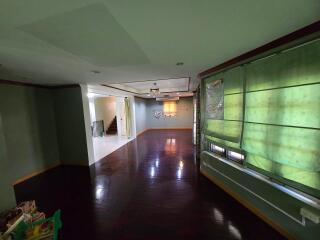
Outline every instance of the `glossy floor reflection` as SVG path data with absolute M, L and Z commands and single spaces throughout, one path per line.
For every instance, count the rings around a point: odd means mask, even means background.
M 159 239 L 232 239 L 236 240 L 245 239 L 283 239 L 279 234 L 205 178 L 199 174 L 191 140 L 191 131 L 178 130 L 180 131 L 149 131 L 139 136 L 137 140 L 132 141 L 89 168 L 64 166 L 59 167 L 31 179 L 15 187 L 17 201 L 35 199 L 40 209 L 50 214 L 56 209 L 62 209 L 63 230 L 62 228 L 61 239 Z

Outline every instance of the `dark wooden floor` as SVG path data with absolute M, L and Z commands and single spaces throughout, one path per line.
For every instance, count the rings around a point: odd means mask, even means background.
M 279 234 L 205 178 L 199 174 L 193 147 L 191 143 L 191 131 L 148 131 L 118 150 L 89 168 L 64 166 L 58 167 L 22 183 L 15 187 L 17 201 L 35 199 L 40 209 L 51 215 L 57 208 L 62 210 L 63 229 L 60 237 L 65 240 L 78 239 L 154 239 L 255 239 L 283 239 Z

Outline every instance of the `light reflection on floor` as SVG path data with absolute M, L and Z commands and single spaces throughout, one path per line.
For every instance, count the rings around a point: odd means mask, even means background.
M 174 138 L 167 138 L 166 141 L 164 148 L 164 149 L 167 155 L 168 154 L 175 154 L 176 152 L 176 139 Z
M 62 166 L 15 187 L 18 202 L 34 198 L 44 212 L 52 213 L 57 209 L 61 209 L 63 214 L 63 225 L 61 239 L 91 239 L 100 240 L 111 239 L 115 240 L 130 239 L 184 239 L 205 240 L 209 239 L 240 240 L 276 240 L 283 239 L 268 226 L 207 179 L 198 173 L 198 166 L 194 158 L 194 150 L 191 140 L 191 131 L 150 131 L 143 134 L 133 141 L 94 164 L 90 168 L 80 167 Z M 43 186 L 48 186 L 49 191 L 44 191 Z
M 182 176 L 183 168 L 184 164 L 182 160 L 181 161 L 180 159 L 179 164 L 177 171 L 177 177 L 179 180 Z
M 239 229 L 229 220 L 228 220 L 218 208 L 214 207 L 212 212 L 213 212 L 212 216 L 212 220 L 214 224 L 218 224 L 222 226 L 226 232 L 229 232 L 232 237 L 237 240 L 241 240 L 242 238 L 242 236 Z

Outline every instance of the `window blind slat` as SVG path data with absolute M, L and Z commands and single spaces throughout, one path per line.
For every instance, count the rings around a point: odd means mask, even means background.
M 309 83 L 319 82 L 320 78 L 320 73 L 319 69 L 320 63 L 320 40 L 289 51 L 261 60 L 259 60 L 248 65 L 246 70 L 247 86 L 247 91 L 253 91 L 263 89 L 291 86 Z
M 243 142 L 243 149 L 250 153 L 255 154 L 269 160 L 282 164 L 310 171 L 320 171 L 320 158 L 319 160 L 320 152 L 319 146 L 320 136 L 320 131 L 311 129 L 305 129 L 264 125 L 259 124 L 245 123 Z
M 270 124 L 287 125 L 316 128 L 320 128 L 320 111 L 317 110 L 320 108 L 320 83 L 315 85 L 309 85 L 264 91 L 247 93 L 246 98 L 246 121 L 251 122 L 266 123 Z

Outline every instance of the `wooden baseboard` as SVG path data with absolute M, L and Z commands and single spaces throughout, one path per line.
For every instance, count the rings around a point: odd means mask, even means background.
M 147 128 L 142 131 L 136 134 L 137 137 L 142 134 L 148 131 L 155 130 L 192 130 L 192 128 Z
M 58 164 L 56 164 L 50 167 L 46 168 L 42 170 L 37 171 L 22 177 L 18 179 L 15 182 L 14 181 L 12 185 L 14 186 L 15 185 L 23 182 L 35 176 L 50 170 L 60 165 L 60 163 Z
M 220 188 L 245 207 L 252 212 L 282 235 L 286 237 L 287 239 L 292 240 L 296 239 L 295 237 L 291 235 L 288 231 L 284 229 L 273 221 L 268 217 L 259 209 L 256 207 L 251 203 L 247 201 L 242 197 L 238 194 L 226 187 L 223 183 L 223 182 L 211 176 L 205 172 L 201 169 L 200 170 L 201 174 L 202 174 Z
M 192 128 L 149 128 L 146 130 L 192 130 Z
M 137 137 L 142 134 L 149 130 L 149 128 L 148 130 L 147 128 L 143 130 L 136 134 Z

